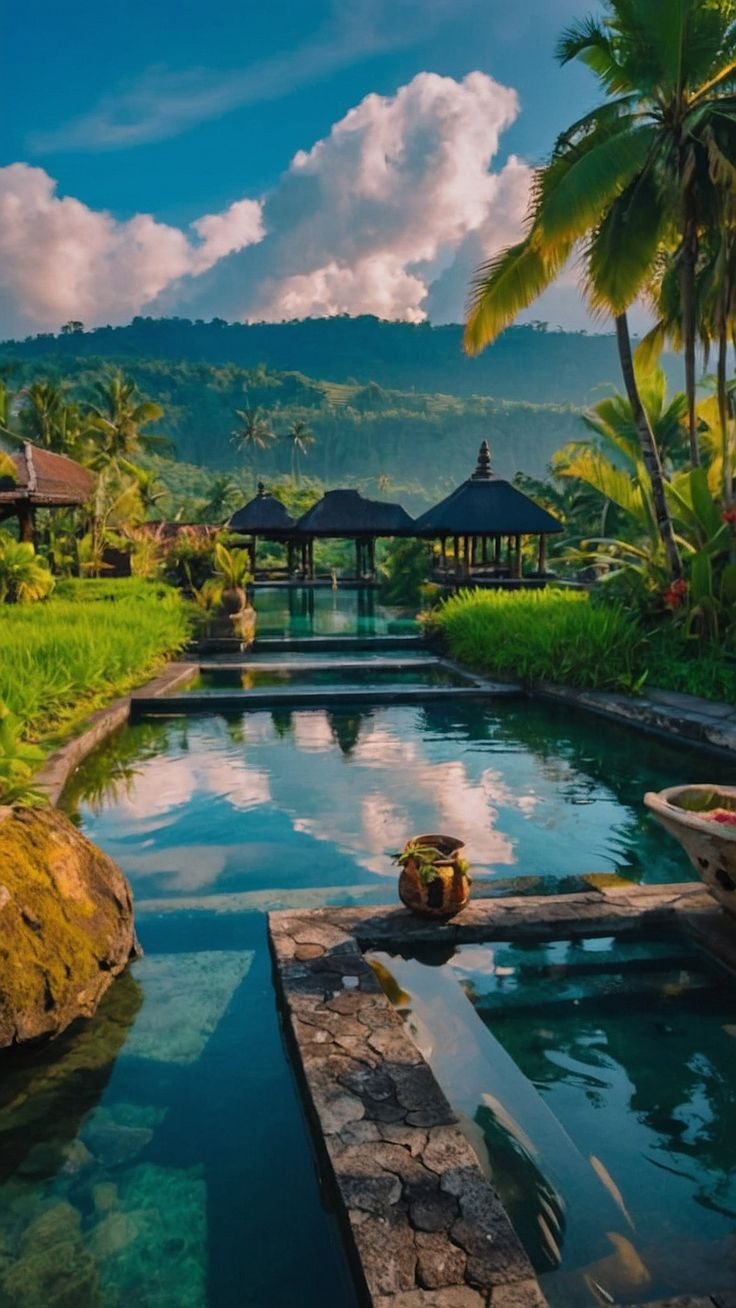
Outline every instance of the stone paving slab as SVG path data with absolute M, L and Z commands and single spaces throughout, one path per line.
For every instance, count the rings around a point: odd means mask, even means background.
M 700 883 L 640 886 L 605 876 L 587 878 L 588 890 L 559 896 L 476 899 L 450 924 L 418 918 L 396 907 L 290 909 L 269 914 L 269 933 L 276 966 L 276 980 L 307 1087 L 308 1096 L 342 1204 L 345 1225 L 374 1308 L 545 1308 L 546 1300 L 500 1201 L 484 1174 L 432 1072 L 380 986 L 362 951 L 374 947 L 394 949 L 425 943 L 471 943 L 501 939 L 549 939 L 669 929 L 689 934 L 725 960 L 736 957 L 734 926 Z M 675 1298 L 646 1308 L 736 1308 L 736 1296 L 725 1294 Z

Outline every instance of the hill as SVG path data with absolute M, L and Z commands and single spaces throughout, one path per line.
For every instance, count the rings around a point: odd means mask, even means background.
M 462 329 L 459 325 L 436 326 L 383 321 L 365 316 L 301 320 L 276 324 L 229 324 L 218 318 L 209 323 L 179 319 L 135 318 L 129 325 L 58 335 L 40 335 L 23 341 L 0 344 L 0 358 L 40 362 L 52 355 L 61 358 L 107 358 L 121 362 L 136 359 L 229 364 L 252 370 L 262 363 L 279 372 L 297 372 L 336 383 L 376 383 L 385 389 L 466 397 L 479 395 L 538 404 L 579 405 L 590 402 L 599 387 L 621 383 L 613 336 L 548 331 L 544 325 L 513 327 L 477 359 L 468 359 L 461 350 Z
M 97 358 L 51 354 L 31 358 L 15 357 L 12 384 L 18 388 L 40 376 L 70 382 L 83 397 L 95 375 L 111 362 L 120 363 L 145 395 L 161 403 L 166 414 L 157 430 L 173 442 L 177 459 L 223 472 L 240 467 L 267 478 L 290 472 L 291 450 L 285 435 L 293 422 L 303 421 L 316 439 L 302 463 L 305 472 L 330 484 L 390 477 L 393 484 L 424 486 L 429 494 L 457 483 L 472 471 L 480 441 L 486 436 L 491 443 L 496 471 L 510 478 L 519 470 L 541 477 L 553 452 L 580 432 L 579 414 L 573 406 L 524 402 L 478 396 L 460 397 L 441 393 L 425 394 L 388 389 L 376 383 L 317 381 L 299 372 L 280 372 L 264 366 L 247 370 L 233 364 L 209 364 L 112 356 Z M 244 455 L 237 451 L 230 437 L 238 422 L 235 411 L 259 406 L 278 438 L 267 449 Z

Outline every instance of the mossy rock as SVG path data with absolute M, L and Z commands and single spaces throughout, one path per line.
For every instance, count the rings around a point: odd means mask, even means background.
M 132 896 L 126 879 L 115 863 L 89 841 L 55 808 L 0 808 L 0 1048 L 60 1033 L 77 1018 L 92 1016 L 103 994 L 137 951 L 133 920 Z

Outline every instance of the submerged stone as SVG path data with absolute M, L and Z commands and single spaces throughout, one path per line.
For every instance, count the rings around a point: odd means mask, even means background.
M 60 813 L 52 808 L 0 808 L 0 1048 L 48 1036 L 56 1036 L 79 1017 L 91 1017 L 114 977 L 122 971 L 136 950 L 131 893 L 127 881 L 115 863 L 92 844 Z
M 123 1055 L 179 1064 L 194 1063 L 201 1055 L 207 1042 L 217 1027 L 236 989 L 249 970 L 254 951 L 201 951 L 196 953 L 148 956 L 134 968 L 135 978 L 143 988 L 144 1004 L 124 1048 Z

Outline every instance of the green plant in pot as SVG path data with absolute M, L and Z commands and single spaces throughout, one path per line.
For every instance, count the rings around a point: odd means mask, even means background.
M 398 890 L 401 900 L 411 911 L 423 916 L 449 918 L 464 908 L 469 899 L 471 881 L 468 861 L 461 855 L 465 844 L 455 837 L 438 834 L 425 834 L 408 841 L 401 852 L 394 856 L 394 860 L 401 868 Z
M 222 593 L 222 606 L 229 615 L 237 614 L 249 606 L 245 588 L 253 579 L 249 569 L 249 558 L 247 550 L 229 549 L 219 541 L 215 547 L 214 555 L 215 571 L 225 584 Z

